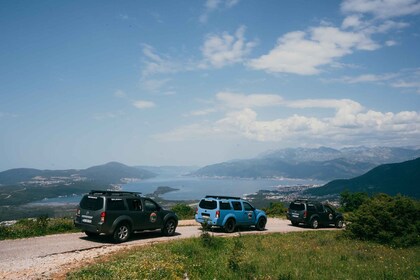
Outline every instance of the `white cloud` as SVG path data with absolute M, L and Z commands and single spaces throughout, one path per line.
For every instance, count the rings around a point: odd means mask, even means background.
M 114 92 L 114 96 L 120 98 L 126 98 L 127 96 L 125 92 L 123 90 L 119 89 Z
M 226 9 L 230 9 L 236 5 L 241 1 L 239 0 L 207 0 L 204 6 L 204 10 L 203 14 L 200 15 L 199 20 L 202 23 L 207 23 L 210 14 L 217 10 L 222 8 Z
M 184 115 L 185 117 L 196 116 L 203 116 L 208 115 L 212 113 L 217 112 L 217 109 L 215 108 L 209 108 L 205 109 L 193 111 Z
M 341 10 L 346 13 L 372 14 L 374 17 L 383 19 L 401 16 L 411 15 L 415 15 L 420 13 L 420 1 L 416 0 L 344 0 L 341 5 Z
M 225 32 L 220 35 L 207 35 L 206 39 L 201 49 L 204 59 L 204 64 L 201 66 L 205 67 L 209 64 L 217 68 L 220 68 L 224 66 L 233 64 L 244 61 L 245 58 L 256 44 L 255 40 L 247 42 L 244 36 L 246 28 L 244 26 L 240 26 L 236 31 L 234 35 L 230 35 L 229 33 Z
M 141 100 L 137 100 L 133 102 L 133 104 L 136 108 L 141 109 L 143 109 L 152 108 L 156 106 L 154 102 L 150 101 Z
M 142 78 L 147 77 L 156 74 L 173 73 L 177 72 L 183 69 L 184 67 L 183 65 L 168 57 L 157 53 L 153 47 L 145 44 L 143 47 L 143 53 L 146 59 L 144 61 L 144 68 L 142 72 Z
M 314 143 L 327 145 L 334 141 L 341 145 L 352 144 L 356 141 L 365 144 L 370 141 L 374 145 L 391 143 L 408 144 L 414 144 L 420 136 L 420 112 L 411 111 L 393 112 L 382 112 L 368 109 L 356 101 L 348 99 L 328 99 L 278 100 L 277 106 L 297 109 L 314 108 L 332 110 L 329 115 L 321 117 L 315 115 L 304 115 L 298 111 L 285 118 L 276 118 L 265 120 L 260 120 L 257 111 L 246 106 L 249 100 L 254 99 L 260 100 L 256 95 L 237 95 L 231 95 L 232 99 L 220 99 L 228 104 L 235 104 L 230 108 L 234 111 L 227 111 L 224 117 L 218 120 L 184 126 L 156 136 L 159 139 L 175 139 L 179 141 L 190 139 L 205 139 L 211 137 L 232 137 L 243 138 L 261 142 L 275 142 L 309 144 Z M 243 101 L 238 103 L 232 101 L 238 99 Z M 313 110 L 306 113 L 315 114 Z M 260 98 L 265 99 L 264 95 Z M 268 104 L 264 102 L 264 106 Z
M 343 31 L 335 27 L 321 26 L 309 30 L 309 32 L 297 31 L 288 33 L 278 39 L 277 45 L 268 54 L 252 60 L 247 64 L 254 69 L 263 70 L 273 73 L 291 73 L 303 75 L 312 75 L 320 73 L 320 67 L 331 64 L 337 59 L 352 53 L 355 50 L 374 50 L 380 47 L 368 37 L 362 33 L 351 32 Z
M 248 108 L 261 107 L 280 105 L 283 101 L 282 97 L 278 95 L 266 94 L 254 94 L 248 95 L 226 92 L 220 92 L 216 94 L 216 99 L 220 102 L 225 106 L 232 108 Z

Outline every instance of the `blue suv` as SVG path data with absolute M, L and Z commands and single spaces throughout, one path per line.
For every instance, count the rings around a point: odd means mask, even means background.
M 237 226 L 255 226 L 256 229 L 261 231 L 264 230 L 267 221 L 267 217 L 265 212 L 254 207 L 248 202 L 238 197 L 208 195 L 200 201 L 196 211 L 195 220 L 200 223 L 223 228 L 228 233 L 234 232 Z

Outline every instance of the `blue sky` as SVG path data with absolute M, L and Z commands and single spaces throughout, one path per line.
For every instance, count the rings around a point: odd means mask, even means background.
M 115 160 L 130 165 L 202 165 L 234 159 L 253 157 L 267 150 L 289 147 L 412 146 L 420 146 L 420 0 L 279 1 L 275 0 L 141 1 L 16 1 L 0 2 L 0 170 L 18 167 L 50 169 L 83 168 Z

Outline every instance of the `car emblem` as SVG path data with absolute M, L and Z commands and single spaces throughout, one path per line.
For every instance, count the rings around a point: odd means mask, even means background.
M 87 211 L 86 214 L 87 215 L 91 212 Z
M 156 222 L 157 218 L 157 214 L 154 212 L 153 213 L 152 212 L 150 216 L 150 220 L 152 223 Z

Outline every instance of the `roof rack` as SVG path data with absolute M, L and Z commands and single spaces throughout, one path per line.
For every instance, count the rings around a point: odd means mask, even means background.
M 89 193 L 89 195 L 98 194 L 100 194 L 108 196 L 120 196 L 127 195 L 138 196 L 142 196 L 142 194 L 141 192 L 137 192 L 119 191 L 118 191 L 100 190 L 91 190 Z
M 237 200 L 241 199 L 240 197 L 226 196 L 210 195 L 206 195 L 205 198 L 209 198 L 222 199 L 237 199 Z

